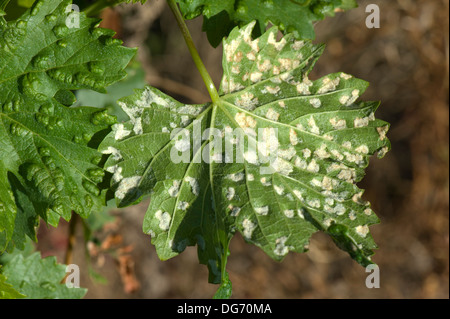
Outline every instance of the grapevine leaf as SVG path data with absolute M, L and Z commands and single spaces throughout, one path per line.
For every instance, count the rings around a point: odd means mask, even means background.
M 133 89 L 142 88 L 148 83 L 145 80 L 145 72 L 142 66 L 139 62 L 133 60 L 126 69 L 127 74 L 126 78 L 108 87 L 107 86 L 108 94 L 104 94 L 90 90 L 83 89 L 76 92 L 77 101 L 74 106 L 90 106 L 94 107 L 107 108 L 110 113 L 116 116 L 119 122 L 127 119 L 126 115 L 116 102 L 121 98 L 133 94 Z
M 232 29 L 236 26 L 243 26 L 254 20 L 258 21 L 257 26 L 255 31 L 255 35 L 259 36 L 269 23 L 278 26 L 282 31 L 293 32 L 300 38 L 313 39 L 314 35 L 313 22 L 322 20 L 327 16 L 334 16 L 336 10 L 348 10 L 357 6 L 356 0 L 225 0 L 221 1 L 199 0 L 178 0 L 182 13 L 186 19 L 192 19 L 202 14 L 204 18 L 203 30 L 206 31 L 209 41 L 214 47 L 218 46 L 221 42 L 223 37 L 227 36 Z
M 70 219 L 72 209 L 82 216 L 87 217 L 91 211 L 98 210 L 104 203 L 105 191 L 100 189 L 104 174 L 101 164 L 102 155 L 96 149 L 99 141 L 108 131 L 110 125 L 115 122 L 115 118 L 107 114 L 107 110 L 89 107 L 67 108 L 76 100 L 70 90 L 87 89 L 105 93 L 105 87 L 125 77 L 124 69 L 134 54 L 134 50 L 122 47 L 120 41 L 112 38 L 114 31 L 95 27 L 99 20 L 86 18 L 84 14 L 70 10 L 71 1 L 51 1 L 45 0 L 36 2 L 19 19 L 0 24 L 0 251 L 11 245 L 23 245 L 25 235 L 35 238 L 35 227 L 39 216 L 55 226 L 60 218 Z
M 15 299 L 24 298 L 25 296 L 20 293 L 16 290 L 15 291 L 14 287 L 6 282 L 6 277 L 4 276 L 0 273 L 0 299 Z M 1 268 L 0 266 L 0 270 L 1 272 Z
M 86 289 L 73 287 L 69 288 L 62 282 L 66 274 L 66 265 L 58 264 L 55 257 L 51 257 L 41 258 L 40 253 L 36 252 L 26 258 L 19 253 L 2 268 L 2 274 L 7 278 L 6 283 L 10 284 L 13 288 L 30 299 L 81 299 L 86 293 Z
M 225 269 L 229 242 L 235 232 L 239 231 L 249 243 L 257 245 L 275 260 L 281 260 L 289 251 L 306 252 L 311 235 L 317 231 L 324 231 L 345 251 L 360 264 L 367 265 L 376 246 L 369 232 L 369 226 L 379 222 L 369 203 L 362 199 L 363 191 L 356 186 L 363 176 L 370 157 L 376 153 L 381 157 L 391 148 L 386 135 L 389 125 L 373 116 L 379 103 L 358 101 L 368 84 L 345 73 L 331 74 L 314 81 L 307 77 L 323 50 L 323 46 L 313 45 L 311 41 L 299 41 L 291 33 L 277 41 L 277 28 L 273 27 L 255 40 L 251 36 L 255 21 L 240 29 L 236 27 L 224 42 L 223 73 L 218 103 L 198 105 L 184 105 L 150 86 L 118 102 L 131 119 L 127 123 L 113 125 L 113 130 L 100 146 L 101 151 L 111 155 L 104 166 L 112 174 L 113 188 L 119 206 L 132 205 L 148 194 L 151 199 L 144 221 L 143 232 L 150 234 L 161 259 L 171 258 L 183 251 L 186 246 L 197 244 L 200 262 L 207 265 L 210 271 L 209 281 L 222 284 L 217 297 L 226 296 L 230 286 Z
M 130 4 L 129 3 L 140 3 L 144 4 L 147 0 L 106 0 L 104 1 L 106 6 L 113 6 L 124 3 Z M 30 8 L 36 0 L 18 0 L 17 3 L 18 5 L 26 8 Z M 88 1 L 85 0 L 81 1 L 76 1 L 76 4 L 84 8 L 93 1 Z

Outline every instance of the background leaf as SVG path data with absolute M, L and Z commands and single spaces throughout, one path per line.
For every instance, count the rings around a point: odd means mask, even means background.
M 68 288 L 65 284 L 60 282 L 64 279 L 66 273 L 66 269 L 65 265 L 58 264 L 55 257 L 41 258 L 40 253 L 36 252 L 26 257 L 21 254 L 17 254 L 7 263 L 2 268 L 2 275 L 6 276 L 6 282 L 22 294 L 31 299 L 80 299 L 87 293 L 86 289 L 80 288 Z
M 86 89 L 104 92 L 106 87 L 123 78 L 126 74 L 123 70 L 136 51 L 121 46 L 121 41 L 112 38 L 114 31 L 97 28 L 98 20 L 85 18 L 84 14 L 70 11 L 70 1 L 38 1 L 18 19 L 0 25 L 0 133 L 0 250 L 13 245 L 23 246 L 24 236 L 35 238 L 35 227 L 40 216 L 51 225 L 56 225 L 60 217 L 70 219 L 72 209 L 84 217 L 103 206 L 105 201 L 101 184 L 103 180 L 102 155 L 96 151 L 96 146 L 116 120 L 103 109 L 84 107 L 68 107 L 76 101 L 71 90 Z
M 258 36 L 266 30 L 266 26 L 270 23 L 279 27 L 283 32 L 294 32 L 298 38 L 313 39 L 314 35 L 313 22 L 324 19 L 327 16 L 334 16 L 336 10 L 345 10 L 353 8 L 357 6 L 356 0 L 225 0 L 221 1 L 199 0 L 178 0 L 182 13 L 186 19 L 192 19 L 200 15 L 204 15 L 204 21 L 203 28 L 206 32 L 210 43 L 215 47 L 221 43 L 223 37 L 227 36 L 235 26 L 243 26 L 254 20 L 258 21 L 253 35 Z

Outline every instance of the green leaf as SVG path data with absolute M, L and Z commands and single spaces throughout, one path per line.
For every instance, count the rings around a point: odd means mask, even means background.
M 119 103 L 131 119 L 127 124 L 114 124 L 112 133 L 103 141 L 101 151 L 106 154 L 112 154 L 106 165 L 106 170 L 113 173 L 112 180 L 115 187 L 115 196 L 120 207 L 136 203 L 146 194 L 153 193 L 149 210 L 153 211 L 153 218 L 145 218 L 143 228 L 146 233 L 159 234 L 153 241 L 157 248 L 160 258 L 169 259 L 185 249 L 189 245 L 199 244 L 199 254 L 201 261 L 216 271 L 210 272 L 210 282 L 221 282 L 221 260 L 209 258 L 219 248 L 225 252 L 228 245 L 228 233 L 221 224 L 221 220 L 216 218 L 211 202 L 211 192 L 208 167 L 200 163 L 175 163 L 170 160 L 171 142 L 169 131 L 176 127 L 188 126 L 195 118 L 203 130 L 207 128 L 211 113 L 211 105 L 186 105 L 175 100 L 152 88 L 138 90 L 136 95 L 123 99 Z M 183 223 L 183 227 L 172 227 L 173 233 L 169 232 L 171 216 L 177 210 L 180 217 L 176 222 Z M 188 214 L 178 207 L 186 209 L 186 203 L 190 203 L 192 213 Z M 151 108 L 146 107 L 151 101 L 155 101 Z M 200 159 L 201 152 L 196 152 L 196 159 Z
M 0 265 L 4 265 L 8 263 L 14 258 L 18 255 L 22 255 L 23 257 L 27 257 L 34 253 L 36 250 L 35 243 L 29 238 L 28 237 L 25 241 L 22 249 L 18 249 L 17 247 L 8 252 L 3 252 L 0 256 Z
M 17 2 L 19 6 L 26 7 L 26 8 L 30 8 L 33 4 L 36 1 L 34 0 L 18 0 Z
M 275 260 L 281 260 L 289 251 L 306 252 L 312 234 L 319 230 L 328 233 L 337 245 L 363 266 L 369 264 L 375 245 L 368 226 L 379 222 L 369 203 L 362 199 L 363 191 L 357 187 L 371 156 L 376 153 L 381 157 L 391 148 L 386 135 L 389 124 L 374 117 L 378 102 L 358 102 L 359 97 L 366 89 L 367 83 L 344 73 L 335 73 L 313 81 L 307 76 L 324 49 L 307 41 L 299 41 L 290 33 L 277 42 L 277 28 L 273 27 L 258 39 L 251 39 L 254 22 L 240 29 L 235 28 L 224 42 L 223 71 L 219 100 L 217 104 L 186 105 L 149 86 L 118 103 L 131 118 L 127 123 L 113 125 L 113 132 L 99 145 L 102 152 L 111 155 L 104 166 L 112 174 L 113 188 L 119 206 L 132 205 L 150 194 L 151 200 L 144 220 L 143 231 L 150 235 L 161 259 L 165 260 L 182 252 L 186 246 L 197 244 L 200 262 L 207 265 L 210 271 L 209 281 L 227 286 L 226 261 L 229 253 L 228 244 L 235 232 L 239 231 L 249 243 L 257 245 Z
M 123 78 L 125 74 L 124 69 L 136 51 L 123 47 L 120 41 L 112 38 L 114 31 L 95 27 L 99 21 L 70 10 L 71 1 L 45 1 L 38 1 L 17 20 L 0 25 L 0 251 L 11 245 L 23 246 L 25 235 L 33 239 L 39 216 L 52 225 L 56 225 L 60 217 L 70 219 L 72 209 L 83 217 L 104 206 L 105 193 L 101 185 L 104 175 L 101 163 L 102 155 L 96 149 L 99 142 L 108 131 L 110 125 L 116 121 L 114 117 L 107 114 L 107 110 L 89 107 L 66 107 L 76 102 L 71 90 L 86 89 L 104 92 L 106 87 Z
M 65 265 L 58 264 L 55 257 L 41 258 L 40 253 L 37 252 L 27 257 L 21 255 L 17 255 L 2 268 L 2 274 L 7 277 L 6 282 L 19 292 L 28 298 L 33 299 L 81 299 L 86 293 L 86 289 L 82 288 L 70 288 L 61 283 L 66 274 L 66 269 Z
M 265 30 L 269 23 L 278 27 L 284 32 L 294 32 L 298 38 L 313 39 L 315 36 L 313 26 L 313 22 L 322 20 L 327 16 L 334 16 L 336 10 L 348 10 L 357 6 L 356 0 L 224 0 L 220 1 L 202 0 L 178 0 L 182 13 L 186 19 L 192 19 L 200 15 L 204 16 L 203 30 L 206 31 L 209 41 L 214 47 L 218 46 L 221 42 L 223 37 L 228 36 L 229 32 L 236 26 L 244 26 L 253 20 L 257 20 L 256 30 L 254 30 L 254 34 L 258 36 Z
M 6 282 L 6 277 L 4 276 L 0 273 L 0 299 L 17 299 L 26 297 L 13 288 L 14 287 Z M 0 270 L 1 272 L 1 268 L 0 266 Z
M 107 87 L 108 94 L 104 94 L 90 90 L 83 89 L 76 92 L 77 101 L 74 106 L 89 106 L 101 108 L 107 108 L 110 114 L 112 114 L 116 116 L 119 122 L 127 119 L 126 115 L 117 103 L 119 99 L 133 94 L 133 89 L 145 87 L 147 83 L 145 80 L 145 72 L 142 66 L 139 62 L 133 60 L 126 69 L 127 77 L 124 79 Z

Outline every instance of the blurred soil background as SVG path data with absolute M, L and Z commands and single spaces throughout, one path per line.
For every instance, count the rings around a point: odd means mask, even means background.
M 373 158 L 360 187 L 366 190 L 364 198 L 369 201 L 382 222 L 370 228 L 379 248 L 372 259 L 380 266 L 381 289 L 369 289 L 364 285 L 368 273 L 345 253 L 338 249 L 327 236 L 318 233 L 312 238 L 309 252 L 304 254 L 291 253 L 280 263 L 273 261 L 258 248 L 245 243 L 239 233 L 232 239 L 228 268 L 233 285 L 233 298 L 449 298 L 449 107 L 448 103 L 449 73 L 449 2 L 445 0 L 359 1 L 360 7 L 316 24 L 317 42 L 328 44 L 324 54 L 318 61 L 310 78 L 314 79 L 329 73 L 342 71 L 371 82 L 362 99 L 382 101 L 376 116 L 391 123 L 389 134 L 393 149 L 382 159 Z M 210 298 L 218 287 L 207 283 L 207 267 L 198 263 L 195 246 L 188 248 L 180 256 L 164 262 L 159 260 L 148 236 L 142 233 L 142 223 L 148 200 L 136 206 L 109 212 L 116 218 L 94 234 L 98 244 L 88 243 L 91 259 L 86 258 L 82 227 L 77 228 L 77 239 L 72 262 L 79 265 L 82 273 L 81 285 L 90 289 L 85 298 Z M 151 0 L 145 5 L 127 5 L 103 12 L 104 26 L 114 28 L 127 47 L 139 47 L 138 59 L 145 69 L 147 82 L 186 103 L 208 102 L 208 94 L 190 56 L 172 15 L 164 0 Z M 198 18 L 188 23 L 198 49 L 217 87 L 221 77 L 222 48 L 212 49 L 201 30 L 202 20 Z M 57 229 L 40 227 L 38 248 L 45 255 L 55 255 L 63 263 L 67 244 L 68 224 L 62 223 Z M 381 29 L 369 29 L 365 27 L 366 6 L 371 3 L 379 4 L 381 17 Z

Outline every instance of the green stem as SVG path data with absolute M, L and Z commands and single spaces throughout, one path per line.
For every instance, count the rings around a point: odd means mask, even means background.
M 213 103 L 218 103 L 219 99 L 218 93 L 211 78 L 204 65 L 195 46 L 189 31 L 182 15 L 175 1 L 176 0 L 166 0 L 175 17 L 178 25 L 182 33 L 191 55 L 197 68 L 199 71 L 208 91 Z
M 10 0 L 0 0 L 0 10 L 4 11 Z

